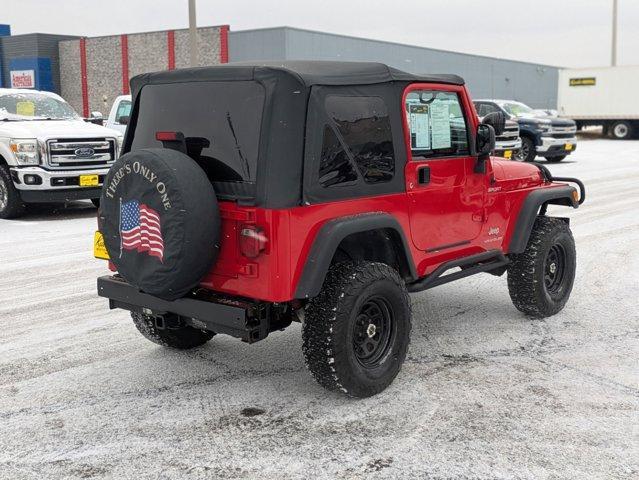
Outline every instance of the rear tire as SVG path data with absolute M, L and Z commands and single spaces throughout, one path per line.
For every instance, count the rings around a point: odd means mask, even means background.
M 610 131 L 613 138 L 619 140 L 624 140 L 631 139 L 633 135 L 633 127 L 630 122 L 622 121 L 618 121 L 611 124 Z
M 177 328 L 173 328 L 157 329 L 154 318 L 137 312 L 132 312 L 131 316 L 136 327 L 143 336 L 154 343 L 166 347 L 184 350 L 194 348 L 202 345 L 208 342 L 215 334 L 214 332 L 199 330 L 189 326 L 184 326 Z
M 561 156 L 545 157 L 545 158 L 547 162 L 552 163 L 556 163 L 560 162 L 566 158 L 568 156 L 566 155 L 559 155 Z
M 536 151 L 534 143 L 530 138 L 526 137 L 521 137 L 522 143 L 521 147 L 515 156 L 515 159 L 519 161 L 530 162 L 534 160 L 536 156 Z
M 362 262 L 336 264 L 330 268 L 320 294 L 309 302 L 302 328 L 303 348 L 306 364 L 314 378 L 327 390 L 340 391 L 354 397 L 369 397 L 382 391 L 390 385 L 400 370 L 407 352 L 411 327 L 410 301 L 404 282 L 396 270 L 383 263 Z
M 561 219 L 542 216 L 538 216 L 535 222 L 526 249 L 523 253 L 510 255 L 511 263 L 508 268 L 508 288 L 511 299 L 516 308 L 527 315 L 538 318 L 544 318 L 555 314 L 562 310 L 568 300 L 573 286 L 576 268 L 576 253 L 574 240 L 568 224 Z
M 26 207 L 20 196 L 19 192 L 15 187 L 8 168 L 6 165 L 0 165 L 0 219 L 8 219 L 20 217 L 24 212 Z

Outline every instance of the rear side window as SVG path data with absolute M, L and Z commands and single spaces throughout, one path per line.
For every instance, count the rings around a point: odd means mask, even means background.
M 393 178 L 395 161 L 390 120 L 386 105 L 382 97 L 366 96 L 347 96 L 329 95 L 324 102 L 329 121 L 324 129 L 319 178 L 320 184 L 324 187 L 346 184 L 352 184 L 357 181 L 359 176 L 368 184 L 388 182 Z
M 437 157 L 460 156 L 469 154 L 468 143 L 467 125 L 459 97 L 457 93 L 431 90 L 416 90 L 408 93 L 406 98 L 405 111 L 410 133 L 410 145 L 412 156 L 424 158 Z
M 156 131 L 181 131 L 186 138 L 188 153 L 204 170 L 216 187 L 221 183 L 221 193 L 229 192 L 227 183 L 255 183 L 260 139 L 260 132 L 265 94 L 262 85 L 252 81 L 236 81 L 232 82 L 200 82 L 148 85 L 144 86 L 140 93 L 139 108 L 131 150 L 153 147 L 163 147 L 155 138 Z

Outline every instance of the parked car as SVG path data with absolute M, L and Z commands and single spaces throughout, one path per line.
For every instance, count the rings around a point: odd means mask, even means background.
M 557 118 L 541 115 L 528 106 L 520 102 L 505 100 L 491 100 L 482 99 L 474 101 L 476 109 L 480 109 L 484 112 L 502 112 L 509 118 L 518 122 L 522 144 L 518 153 L 515 158 L 521 161 L 532 161 L 538 156 L 544 157 L 548 162 L 560 162 L 575 150 L 577 146 L 575 122 L 569 119 Z
M 552 178 L 547 168 L 489 157 L 505 120 L 502 112 L 488 114 L 480 124 L 463 79 L 454 75 L 413 75 L 376 63 L 324 62 L 277 62 L 167 71 L 136 76 L 131 82 L 134 102 L 123 151 L 104 183 L 95 238 L 95 257 L 109 259 L 113 274 L 98 278 L 98 295 L 109 299 L 110 308 L 128 309 L 141 335 L 158 344 L 183 350 L 205 344 L 216 334 L 228 334 L 253 344 L 297 321 L 302 321 L 302 348 L 307 366 L 321 386 L 361 398 L 383 391 L 394 380 L 406 356 L 412 324 L 409 294 L 482 272 L 501 275 L 508 271 L 508 287 L 514 306 L 529 316 L 544 317 L 558 313 L 568 301 L 575 274 L 575 247 L 567 219 L 547 216 L 548 204 L 577 208 L 584 198 L 583 184 L 576 179 Z M 581 193 L 566 182 L 577 183 Z
M 122 139 L 121 133 L 84 121 L 60 96 L 53 93 L 33 90 L 0 89 L 0 218 L 14 218 L 20 216 L 28 203 L 59 202 L 82 199 L 90 199 L 97 205 L 100 197 L 102 181 L 117 157 Z
M 519 129 L 518 122 L 507 118 L 505 122 L 504 130 L 500 135 L 496 136 L 495 150 L 493 151 L 493 155 L 503 157 L 509 159 L 518 154 L 521 147 L 521 139 L 519 135 Z M 484 105 L 479 105 L 477 112 L 479 116 L 480 122 L 483 121 L 483 118 L 494 110 L 493 109 L 489 109 Z
M 131 107 L 131 95 L 121 95 L 116 98 L 111 109 L 105 127 L 118 131 L 122 134 L 124 134 L 130 117 Z
M 579 129 L 585 126 L 602 126 L 604 135 L 609 135 L 615 139 L 630 139 L 639 136 L 639 96 L 635 92 L 636 85 L 639 81 L 639 66 L 617 66 L 612 67 L 565 69 L 559 71 L 558 106 L 560 115 L 575 120 Z

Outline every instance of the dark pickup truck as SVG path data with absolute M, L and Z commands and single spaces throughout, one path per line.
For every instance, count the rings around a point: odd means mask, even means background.
M 515 158 L 521 161 L 533 161 L 537 156 L 541 156 L 550 162 L 559 162 L 576 149 L 576 125 L 573 120 L 543 115 L 524 104 L 516 101 L 482 99 L 474 101 L 475 106 L 480 116 L 486 115 L 493 112 L 503 112 L 507 118 L 518 122 L 522 144 L 520 149 Z

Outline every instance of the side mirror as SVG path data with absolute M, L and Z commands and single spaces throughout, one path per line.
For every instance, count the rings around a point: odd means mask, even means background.
M 476 152 L 478 156 L 477 162 L 475 166 L 475 173 L 486 173 L 486 161 L 495 147 L 495 129 L 490 125 L 483 123 L 477 127 L 476 142 Z
M 92 111 L 90 114 L 89 118 L 94 119 L 103 119 L 103 116 L 101 112 L 97 111 Z
M 130 118 L 130 116 L 126 115 L 122 115 L 124 116 L 120 116 L 117 120 L 117 124 L 118 123 L 122 125 L 128 125 Z
M 500 135 L 504 132 L 505 128 L 505 124 L 506 118 L 504 113 L 500 111 L 494 112 L 488 114 L 483 118 L 482 123 L 493 127 L 496 136 Z

